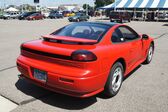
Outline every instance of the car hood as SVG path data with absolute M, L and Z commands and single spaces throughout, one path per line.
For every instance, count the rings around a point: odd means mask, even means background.
M 73 16 L 68 18 L 74 18 L 75 19 L 81 16 Z
M 5 17 L 6 16 L 11 16 L 8 14 L 4 14 L 3 16 Z
M 49 16 L 54 16 L 56 14 L 49 14 Z

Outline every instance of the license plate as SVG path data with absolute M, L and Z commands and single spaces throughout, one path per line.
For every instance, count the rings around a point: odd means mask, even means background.
M 37 69 L 34 69 L 34 78 L 41 81 L 46 82 L 47 78 L 47 72 Z

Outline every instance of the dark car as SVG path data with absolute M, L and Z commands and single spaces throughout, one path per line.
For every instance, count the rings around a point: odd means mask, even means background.
M 25 12 L 19 16 L 18 19 L 20 20 L 24 20 L 29 16 L 35 13 L 38 13 L 36 12 Z
M 131 20 L 131 14 L 128 12 L 117 12 L 114 11 L 110 12 L 110 16 L 109 14 L 110 20 L 111 22 L 115 22 L 114 21 L 122 23 L 125 21 L 126 21 L 130 22 Z
M 59 13 L 50 13 L 48 17 L 51 19 L 59 18 L 63 18 L 63 15 Z
M 75 21 L 76 22 L 83 21 L 87 21 L 89 18 L 89 16 L 83 13 L 77 13 L 76 15 L 68 18 L 69 21 L 71 22 Z
M 0 12 L 0 19 L 3 19 L 3 13 Z
M 31 15 L 26 18 L 28 20 L 39 20 L 44 19 L 44 15 L 43 15 L 40 13 L 35 13 Z

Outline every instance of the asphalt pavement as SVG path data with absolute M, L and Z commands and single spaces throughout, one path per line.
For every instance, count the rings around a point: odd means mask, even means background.
M 8 112 L 16 108 L 18 105 L 5 98 L 1 96 L 0 97 L 0 112 Z
M 151 64 L 147 65 L 141 65 L 124 81 L 121 89 L 117 96 L 108 99 L 104 98 L 101 94 L 85 99 L 81 99 L 59 94 L 52 92 L 36 86 L 28 82 L 23 79 L 19 80 L 18 77 L 19 72 L 16 68 L 16 59 L 19 54 L 20 50 L 19 48 L 21 43 L 31 40 L 40 38 L 41 35 L 48 34 L 65 25 L 70 24 L 67 20 L 67 18 L 63 19 L 52 20 L 48 19 L 46 20 L 32 21 L 6 20 L 0 20 L 0 83 L 0 95 L 8 99 L 19 106 L 12 110 L 15 112 L 54 112 L 84 111 L 89 112 L 128 112 L 132 111 L 139 112 L 167 112 L 168 108 L 168 23 L 164 22 L 137 22 L 133 21 L 130 23 L 126 23 L 136 30 L 138 32 L 143 34 L 145 33 L 150 35 L 155 38 L 155 52 L 153 60 Z M 106 20 L 101 20 L 98 18 L 92 18 L 91 21 L 108 21 Z M 3 102 L 0 98 L 0 104 Z

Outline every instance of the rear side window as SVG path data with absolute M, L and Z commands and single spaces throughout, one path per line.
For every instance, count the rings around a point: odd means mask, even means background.
M 129 41 L 134 40 L 138 38 L 139 38 L 139 36 L 135 31 L 128 27 L 124 26 L 122 27 L 120 27 L 118 28 L 122 34 L 122 35 L 125 40 L 125 41 Z
M 123 26 L 118 28 L 113 32 L 112 37 L 113 38 L 111 38 L 113 43 L 124 42 L 125 42 L 137 39 L 139 38 L 139 36 L 134 30 L 129 27 L 125 26 Z

